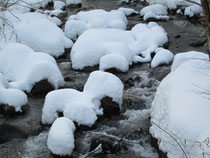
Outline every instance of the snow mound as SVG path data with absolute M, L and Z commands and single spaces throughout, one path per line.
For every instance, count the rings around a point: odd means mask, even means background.
M 125 15 L 122 11 L 117 10 L 113 10 L 109 12 L 106 11 L 101 9 L 95 9 L 97 10 L 85 11 L 81 11 L 75 15 L 70 16 L 65 26 L 65 34 L 68 38 L 73 39 L 75 40 L 77 37 L 78 36 L 86 30 L 88 29 L 95 28 L 113 28 L 125 30 L 126 28 L 127 23 L 127 19 Z M 75 20 L 72 22 L 70 21 Z
M 66 0 L 66 4 L 68 5 L 81 4 L 81 0 Z
M 90 29 L 84 32 L 77 40 L 72 48 L 70 56 L 72 63 L 73 69 L 83 69 L 84 67 L 93 66 L 99 64 L 101 58 L 106 55 L 111 54 L 117 54 L 121 55 L 119 59 L 115 56 L 112 60 L 120 60 L 121 58 L 124 62 L 124 56 L 129 64 L 130 65 L 135 62 L 147 62 L 151 61 L 151 53 L 155 51 L 159 46 L 163 46 L 168 40 L 167 35 L 164 29 L 155 23 L 153 22 L 146 24 L 138 24 L 133 27 L 131 31 L 127 31 L 116 29 Z M 111 64 L 116 67 L 120 70 L 125 68 L 126 62 L 120 64 L 118 62 L 114 65 L 105 58 L 105 59 L 102 59 L 102 65 L 101 69 L 103 66 L 109 67 L 108 64 Z M 140 53 L 143 57 L 138 56 Z M 104 64 L 104 60 L 109 63 L 105 63 Z
M 124 12 L 123 13 L 127 16 L 129 16 L 133 14 L 139 14 L 139 12 L 134 10 L 135 9 L 128 8 L 124 8 L 122 7 L 117 10 Z
M 180 65 L 186 62 L 193 60 L 209 60 L 209 59 L 208 55 L 201 52 L 191 51 L 189 52 L 177 54 L 174 58 L 173 65 L 172 63 L 171 70 L 172 72 L 176 70 Z
M 6 105 L 11 106 L 15 108 L 15 111 L 21 111 L 21 108 L 22 106 L 27 104 L 28 102 L 28 101 L 27 97 L 25 93 L 17 89 L 10 88 L 10 85 L 3 75 L 0 72 L 0 105 Z
M 55 3 L 54 1 L 54 5 L 53 8 L 54 6 L 54 10 L 59 9 L 63 10 L 62 9 L 64 8 L 65 4 L 64 2 L 60 1 L 56 1 Z
M 122 103 L 123 85 L 119 78 L 109 73 L 100 71 L 93 71 L 90 75 L 84 87 L 83 93 L 73 89 L 62 89 L 53 91 L 47 94 L 42 112 L 42 123 L 47 124 L 51 124 L 59 117 L 57 112 L 63 112 L 64 117 L 66 117 L 74 121 L 79 125 L 85 125 L 90 127 L 94 124 L 97 119 L 97 115 L 101 115 L 103 113 L 100 107 L 100 101 L 103 97 L 108 96 L 112 98 L 115 102 L 119 104 L 121 109 Z
M 159 49 L 156 49 L 155 53 L 156 53 L 152 61 L 151 62 L 151 67 L 154 68 L 160 65 L 164 64 L 168 64 L 172 61 L 174 57 L 173 53 L 166 49 L 161 48 L 157 48 Z
M 61 117 L 56 120 L 51 127 L 48 135 L 47 144 L 48 147 L 53 154 L 61 156 L 68 155 L 70 156 L 75 146 L 74 145 L 74 136 L 73 134 L 75 130 L 75 127 L 73 123 L 70 119 L 63 117 Z
M 169 20 L 169 17 L 167 16 L 167 12 L 166 8 L 163 5 L 157 4 L 149 6 L 143 8 L 140 12 L 140 15 L 143 16 L 144 21 L 148 21 L 146 20 L 153 18 L 158 20 L 162 19 L 160 20 Z
M 204 156 L 202 155 L 197 155 L 202 147 L 204 147 L 204 155 L 208 157 L 206 153 L 205 143 L 200 145 L 197 144 L 201 137 L 208 137 L 210 133 L 208 129 L 210 128 L 209 122 L 210 118 L 209 111 L 210 113 L 210 107 L 209 94 L 208 96 L 210 81 L 209 77 L 210 71 L 210 65 L 209 61 L 205 60 L 193 59 L 189 59 L 182 63 L 173 71 L 165 78 L 162 80 L 157 90 L 155 98 L 152 104 L 151 113 L 151 121 L 152 125 L 150 131 L 153 136 L 159 140 L 159 146 L 162 151 L 167 152 L 167 156 L 175 158 L 184 157 L 188 157 L 195 158 Z M 186 59 L 189 57 L 189 53 L 183 53 L 182 56 L 186 55 Z M 204 54 L 200 53 L 201 57 Z M 198 54 L 200 52 L 195 52 Z M 176 61 L 176 55 L 175 58 Z
M 124 72 L 128 71 L 129 67 L 129 64 L 127 59 L 123 56 L 119 54 L 115 54 L 117 53 L 113 54 L 110 54 L 106 55 L 101 58 L 100 59 L 99 65 L 100 65 L 99 69 L 103 71 L 113 68 L 114 68 L 122 72 Z
M 192 6 L 187 7 L 184 12 L 184 15 L 191 17 L 195 16 L 193 15 L 198 15 L 203 16 L 203 11 L 201 7 L 201 6 L 196 5 L 192 5 Z
M 47 53 L 53 56 L 57 57 L 63 54 L 65 48 L 71 48 L 73 44 L 72 41 L 65 37 L 64 33 L 63 32 L 55 23 L 50 20 L 49 20 L 47 16 L 39 13 L 26 13 L 28 14 L 24 14 L 21 18 L 21 22 L 15 26 L 15 32 L 17 36 L 17 39 L 18 43 L 26 44 L 30 47 L 35 51 L 39 51 Z
M 56 89 L 64 84 L 63 76 L 62 75 L 57 66 L 56 62 L 53 57 L 44 53 L 38 52 L 34 52 L 32 49 L 25 45 L 16 43 L 12 43 L 14 44 L 8 44 L 5 48 L 0 54 L 0 71 L 6 78 L 10 83 L 11 87 L 19 89 L 23 91 L 25 91 L 30 92 L 34 85 L 38 82 L 42 80 L 47 79 L 50 84 Z

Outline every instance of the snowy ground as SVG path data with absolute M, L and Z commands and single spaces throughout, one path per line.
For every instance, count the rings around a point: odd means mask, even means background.
M 170 66 L 163 66 L 152 69 L 157 63 L 153 62 L 150 64 L 135 64 L 130 67 L 127 73 L 114 72 L 124 84 L 124 93 L 123 98 L 125 107 L 122 108 L 125 113 L 109 116 L 99 117 L 98 121 L 90 128 L 80 127 L 76 127 L 76 131 L 72 130 L 69 134 L 70 140 L 74 131 L 74 136 L 75 148 L 72 153 L 73 157 L 116 157 L 149 157 L 158 157 L 158 152 L 153 139 L 149 133 L 150 123 L 150 108 L 155 95 L 156 90 L 160 82 L 170 71 Z M 0 129 L 0 157 L 21 158 L 39 158 L 54 157 L 50 152 L 47 146 L 47 138 L 49 131 L 49 127 L 40 124 L 42 110 L 44 103 L 44 98 L 36 98 L 28 96 L 28 102 L 29 106 L 22 115 L 18 115 L 14 117 L 8 118 L 0 115 Z M 203 42 L 206 39 L 200 38 L 200 33 L 203 28 L 195 25 L 187 20 L 186 17 L 179 15 L 173 15 L 168 12 L 169 21 L 165 22 L 161 21 L 157 23 L 168 33 L 169 44 L 163 46 L 175 54 L 184 51 L 196 50 L 204 52 Z M 80 71 L 76 71 L 71 68 L 69 49 L 64 53 L 63 50 L 65 46 L 56 45 L 60 48 L 60 53 L 65 54 L 56 60 L 56 61 L 65 81 L 63 88 L 71 88 L 82 91 L 90 73 L 98 68 L 97 66 Z M 108 11 L 122 7 L 128 7 L 139 11 L 144 7 L 139 3 L 125 4 L 123 5 L 117 0 L 106 1 L 100 0 L 95 1 L 91 0 L 84 0 L 82 3 L 82 10 L 103 9 Z M 130 31 L 132 27 L 140 22 L 144 23 L 143 18 L 138 15 L 132 15 L 127 17 L 128 22 L 127 27 Z M 62 29 L 66 21 L 69 16 L 77 13 L 81 8 L 67 8 L 68 15 L 61 18 L 63 21 Z M 173 57 L 169 51 L 167 56 L 163 61 L 168 64 Z M 60 41 L 64 40 L 61 32 Z M 54 23 L 52 27 L 57 27 Z M 159 57 L 156 56 L 158 62 Z M 72 149 L 73 144 L 70 145 Z

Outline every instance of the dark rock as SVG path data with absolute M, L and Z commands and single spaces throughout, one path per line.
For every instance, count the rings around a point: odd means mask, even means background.
M 114 68 L 110 68 L 104 71 L 114 74 L 120 73 L 121 71 L 121 70 Z
M 175 35 L 174 38 L 177 39 L 181 37 L 181 35 L 179 34 L 177 35 Z
M 80 3 L 78 4 L 71 4 L 66 7 L 68 8 L 81 8 L 82 6 L 82 4 Z
M 158 140 L 155 138 L 151 136 L 152 137 L 151 140 L 151 146 L 155 148 L 157 150 L 159 157 L 160 158 L 167 158 L 167 154 L 159 149 L 159 147 Z
M 31 91 L 31 94 L 34 96 L 39 97 L 43 97 L 49 92 L 53 90 L 54 90 L 54 89 L 50 83 L 49 83 L 47 79 L 43 79 L 45 80 L 42 80 L 34 85 Z
M 104 115 L 107 116 L 111 116 L 115 114 L 119 114 L 120 111 L 119 104 L 113 101 L 112 98 L 108 97 L 104 97 L 101 101 L 101 106 L 103 109 Z
M 204 40 L 200 39 L 202 40 L 197 40 L 195 41 L 194 39 L 192 43 L 190 43 L 190 46 L 195 47 L 199 47 L 203 46 L 207 43 L 207 39 L 202 39 Z
M 8 118 L 13 118 L 18 115 L 22 115 L 26 113 L 30 108 L 31 107 L 27 104 L 22 106 L 21 108 L 22 112 L 16 112 L 14 107 L 12 106 L 7 105 L 3 104 L 1 104 L 0 107 L 0 115 L 1 113 L 3 117 Z
M 126 89 L 127 89 L 134 86 L 135 80 L 132 78 L 127 79 L 124 83 L 125 90 Z

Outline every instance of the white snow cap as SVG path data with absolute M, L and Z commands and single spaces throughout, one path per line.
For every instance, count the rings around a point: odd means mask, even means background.
M 4 104 L 5 105 L 11 106 L 15 108 L 15 111 L 21 111 L 21 108 L 24 104 L 25 106 L 28 102 L 28 101 L 27 97 L 25 93 L 17 89 L 11 88 L 10 89 L 10 85 L 3 75 L 4 74 L 0 73 L 0 106 Z
M 135 9 L 130 8 L 126 8 L 120 7 L 122 8 L 117 9 L 123 12 L 126 16 L 128 16 L 132 14 L 138 14 L 140 12 L 133 10 Z
M 146 21 L 150 18 L 154 18 L 159 20 L 160 19 L 165 20 L 169 20 L 169 17 L 167 15 L 167 11 L 165 7 L 163 5 L 159 4 L 155 4 L 155 5 L 148 6 L 143 8 L 140 12 L 140 15 L 143 16 L 144 21 Z
M 202 155 L 197 155 L 196 151 L 200 150 L 199 148 L 203 146 L 196 145 L 198 140 L 202 136 L 209 136 L 210 132 L 209 131 L 210 126 L 209 122 L 210 118 L 209 111 L 210 113 L 210 102 L 208 93 L 209 89 L 210 81 L 209 77 L 210 71 L 210 64 L 208 60 L 193 59 L 189 59 L 189 53 L 183 53 L 175 56 L 174 61 L 176 61 L 176 56 L 182 55 L 182 59 L 188 59 L 187 61 L 180 63 L 181 64 L 165 78 L 161 82 L 157 90 L 155 98 L 152 104 L 151 113 L 151 121 L 152 125 L 150 131 L 153 136 L 159 140 L 159 146 L 162 151 L 167 152 L 167 156 L 175 158 L 185 157 L 184 153 L 185 154 L 192 158 L 202 157 Z M 178 143 L 170 136 L 165 132 L 164 133 L 163 129 L 170 133 L 178 142 Z M 198 52 L 194 52 L 194 54 L 200 54 L 201 57 L 205 54 Z M 203 153 L 207 153 L 205 147 Z M 204 134 L 206 132 L 209 134 Z M 184 151 L 183 153 L 182 148 Z
M 168 64 L 172 61 L 174 56 L 173 53 L 166 49 L 162 48 L 157 48 L 155 52 L 156 53 L 152 61 L 151 62 L 151 67 L 154 68 L 162 64 Z
M 55 1 L 54 3 L 54 7 L 55 11 L 57 9 L 63 9 L 65 5 L 65 3 L 61 1 Z
M 119 103 L 120 109 L 122 105 L 123 85 L 119 78 L 110 73 L 99 71 L 93 71 L 90 75 L 85 85 L 83 92 L 78 91 L 73 89 L 62 89 L 53 91 L 47 94 L 42 112 L 42 123 L 47 124 L 52 124 L 58 117 L 58 112 L 63 112 L 64 116 L 78 123 L 78 125 L 85 125 L 90 127 L 94 124 L 97 119 L 97 115 L 101 115 L 103 113 L 100 107 L 100 100 L 104 97 L 108 96 L 112 98 L 114 102 Z
M 131 31 L 127 31 L 116 29 L 91 29 L 84 32 L 77 40 L 72 48 L 70 56 L 72 63 L 72 67 L 75 69 L 83 69 L 84 67 L 98 65 L 102 57 L 108 54 L 120 54 L 118 55 L 113 55 L 116 57 L 112 59 L 118 62 L 114 65 L 110 62 L 106 58 L 101 61 L 102 65 L 101 68 L 102 70 L 104 65 L 106 69 L 107 68 L 112 66 L 120 70 L 124 71 L 127 69 L 126 62 L 124 62 L 125 58 L 127 59 L 127 64 L 128 62 L 130 66 L 134 62 L 147 62 L 151 61 L 151 53 L 155 51 L 159 46 L 163 46 L 168 40 L 167 35 L 164 29 L 157 24 L 153 22 L 146 24 L 138 24 L 133 27 Z M 140 53 L 144 58 L 138 56 Z M 118 63 L 122 59 L 122 64 Z
M 38 52 L 34 52 L 32 49 L 25 45 L 16 43 L 12 43 L 14 44 L 9 44 L 0 54 L 0 72 L 4 75 L 7 80 L 11 81 L 10 83 L 11 87 L 12 87 L 25 91 L 30 92 L 34 85 L 36 83 L 42 80 L 47 79 L 52 86 L 56 89 L 61 86 L 63 86 L 64 82 L 63 77 L 57 66 L 56 62 L 53 57 L 44 53 Z
M 74 145 L 74 135 L 75 127 L 73 123 L 70 119 L 63 117 L 61 117 L 56 120 L 51 127 L 48 135 L 47 144 L 48 147 L 53 154 L 61 156 L 69 155 L 70 156 L 75 146 Z
M 101 9 L 95 9 L 97 10 L 85 11 L 81 11 L 75 15 L 70 16 L 65 26 L 65 34 L 68 38 L 73 39 L 75 40 L 81 33 L 88 29 L 95 28 L 114 28 L 121 29 L 125 30 L 126 28 L 127 23 L 127 19 L 125 15 L 122 11 L 117 10 L 113 10 L 109 12 L 106 11 Z
M 66 4 L 69 5 L 77 4 L 81 4 L 81 0 L 66 0 Z
M 192 5 L 192 6 L 187 7 L 184 12 L 184 15 L 186 15 L 190 17 L 195 16 L 193 15 L 198 15 L 203 16 L 203 11 L 201 6 L 196 5 Z
M 24 14 L 21 18 L 21 22 L 16 26 L 15 25 L 15 30 L 17 37 L 18 42 L 24 44 L 28 45 L 30 47 L 35 51 L 39 51 L 50 54 L 51 55 L 57 57 L 63 54 L 65 48 L 71 48 L 73 44 L 71 40 L 65 37 L 65 36 L 63 32 L 55 23 L 48 19 L 46 15 L 38 13 L 26 13 L 28 14 Z

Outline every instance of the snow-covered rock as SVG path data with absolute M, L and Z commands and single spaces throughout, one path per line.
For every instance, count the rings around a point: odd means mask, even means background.
M 196 5 L 192 5 L 192 6 L 187 7 L 184 12 L 184 15 L 191 17 L 195 16 L 193 15 L 198 15 L 203 16 L 203 11 L 201 7 L 201 6 Z
M 130 66 L 134 62 L 147 62 L 151 61 L 151 53 L 155 51 L 159 46 L 163 46 L 168 40 L 167 35 L 164 29 L 155 23 L 153 22 L 146 24 L 138 24 L 133 27 L 131 31 L 127 31 L 116 29 L 91 29 L 84 32 L 77 40 L 72 48 L 70 56 L 72 63 L 72 67 L 75 69 L 83 69 L 84 67 L 93 66 L 99 64 L 101 58 L 108 54 L 120 54 L 122 57 L 121 58 L 123 61 L 125 56 Z M 121 70 L 122 69 L 124 70 L 126 63 L 124 62 L 123 64 L 113 65 L 114 66 Z M 108 63 L 104 63 L 103 58 L 102 61 L 104 67 L 105 65 L 108 69 Z M 144 58 L 138 56 L 140 53 Z M 116 58 L 112 60 L 121 60 Z M 105 61 L 111 63 L 108 61 L 105 57 Z M 120 66 L 124 66 L 121 69 Z
M 173 53 L 166 49 L 161 48 L 157 48 L 159 49 L 156 49 L 155 53 L 156 53 L 154 57 L 151 62 L 151 67 L 154 68 L 160 65 L 164 64 L 168 64 L 172 61 L 174 56 Z
M 27 104 L 28 102 L 28 101 L 27 97 L 25 93 L 17 89 L 11 88 L 10 88 L 11 86 L 10 85 L 3 75 L 3 74 L 0 73 L 0 106 L 3 105 L 11 106 L 15 108 L 15 111 L 20 111 L 21 113 L 21 108 L 22 106 Z
M 62 11 L 63 7 L 64 9 L 65 3 L 61 1 L 56 1 L 55 3 L 54 1 L 54 6 L 53 6 L 55 10 L 57 9 L 61 9 Z
M 51 152 L 56 155 L 63 156 L 71 155 L 74 148 L 75 147 L 74 142 L 74 135 L 75 127 L 73 123 L 70 119 L 63 117 L 61 117 L 56 120 L 51 127 L 49 132 L 47 141 L 47 145 Z
M 173 63 L 171 67 L 171 70 L 172 72 L 176 70 L 179 66 L 185 62 L 187 62 L 193 60 L 209 60 L 209 56 L 206 54 L 201 52 L 191 51 L 189 52 L 181 53 L 177 54 L 174 58 Z
M 130 16 L 132 14 L 138 14 L 139 12 L 134 10 L 134 9 L 129 8 L 125 8 L 121 7 L 122 8 L 117 9 L 123 12 L 126 16 Z
M 100 65 L 99 69 L 103 71 L 113 68 L 114 68 L 122 72 L 124 72 L 128 71 L 129 67 L 129 64 L 127 59 L 123 56 L 119 54 L 115 53 L 114 54 L 110 54 L 106 55 L 101 58 L 100 59 L 99 65 Z
M 63 54 L 65 48 L 71 48 L 73 44 L 71 40 L 65 37 L 65 36 L 62 30 L 53 22 L 45 15 L 38 13 L 28 13 L 21 16 L 21 22 L 16 25 L 15 28 L 15 32 L 17 37 L 17 41 L 20 43 L 25 44 L 32 48 L 35 51 L 39 51 L 50 54 L 51 55 L 57 57 Z
M 42 123 L 47 124 L 51 124 L 59 117 L 57 112 L 63 112 L 64 117 L 66 117 L 74 121 L 79 125 L 85 125 L 90 127 L 94 124 L 97 119 L 97 115 L 104 114 L 100 106 L 101 104 L 100 100 L 107 96 L 111 98 L 114 102 L 118 103 L 121 109 L 122 103 L 123 85 L 119 78 L 110 73 L 99 71 L 93 71 L 90 75 L 84 87 L 83 93 L 73 89 L 62 89 L 53 91 L 47 94 L 42 112 Z
M 150 6 L 145 7 L 140 11 L 140 15 L 143 16 L 144 21 L 146 21 L 152 18 L 159 20 L 169 20 L 169 17 L 167 15 L 167 11 L 165 7 L 163 5 L 159 4 L 155 4 Z
M 189 53 L 182 53 L 182 59 L 188 59 L 187 61 L 180 63 L 178 67 L 171 72 L 167 77 L 162 80 L 157 90 L 155 98 L 152 104 L 151 113 L 151 121 L 152 125 L 150 131 L 153 136 L 159 140 L 159 146 L 162 151 L 166 152 L 168 157 L 177 158 L 184 157 L 188 157 L 195 158 L 204 156 L 202 155 L 197 155 L 197 154 L 203 146 L 205 155 L 208 150 L 205 146 L 205 143 L 200 145 L 197 144 L 201 139 L 204 140 L 204 137 L 208 137 L 210 133 L 209 130 L 210 127 L 209 122 L 210 118 L 209 111 L 210 113 L 209 89 L 210 81 L 209 77 L 210 71 L 210 64 L 208 60 L 193 59 L 189 59 Z M 203 57 L 203 53 L 197 52 L 193 54 L 199 54 Z M 174 60 L 176 61 L 176 55 Z
M 65 34 L 68 38 L 73 39 L 75 40 L 77 37 L 78 36 L 86 30 L 88 29 L 95 28 L 114 28 L 121 29 L 125 30 L 126 28 L 127 23 L 127 19 L 124 13 L 124 12 L 117 10 L 113 10 L 109 12 L 106 11 L 101 9 L 95 9 L 97 10 L 85 11 L 81 11 L 75 15 L 70 16 L 65 26 Z
M 66 0 L 66 4 L 69 5 L 81 4 L 81 0 Z
M 32 49 L 25 45 L 16 43 L 12 43 L 14 44 L 9 44 L 0 54 L 0 71 L 10 83 L 11 87 L 12 87 L 25 91 L 30 92 L 34 85 L 40 81 L 46 79 L 47 79 L 50 84 L 56 89 L 61 86 L 63 86 L 64 82 L 63 77 L 57 66 L 56 62 L 53 57 L 47 54 L 39 52 L 34 52 Z

